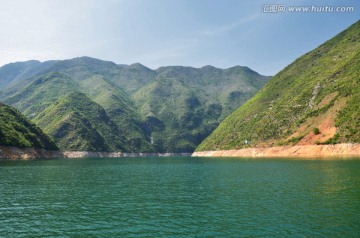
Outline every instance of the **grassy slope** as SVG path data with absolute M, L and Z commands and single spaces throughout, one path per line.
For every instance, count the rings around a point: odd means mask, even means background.
M 34 122 L 44 129 L 44 131 L 54 138 L 55 142 L 59 145 L 60 149 L 65 150 L 105 151 L 122 151 L 127 150 L 123 137 L 125 137 L 116 125 L 110 118 L 102 107 L 89 99 L 86 95 L 78 92 L 73 92 L 61 97 L 42 112 L 34 118 Z
M 58 149 L 52 140 L 39 129 L 36 125 L 32 123 L 18 112 L 17 110 L 5 105 L 5 104 L 0 103 L 0 145 L 20 147 L 27 147 L 42 148 L 52 150 L 56 150 Z
M 317 48 L 298 59 L 275 76 L 268 84 L 246 103 L 224 120 L 214 132 L 198 147 L 197 151 L 207 150 L 234 149 L 249 147 L 295 144 L 301 143 L 303 139 L 313 136 L 312 128 L 323 125 L 324 120 L 328 120 L 335 125 L 335 132 L 331 137 L 320 143 L 355 142 L 360 143 L 360 110 L 359 106 L 360 92 L 360 24 L 359 21 L 346 30 Z M 246 145 L 245 140 L 250 141 L 250 144 Z

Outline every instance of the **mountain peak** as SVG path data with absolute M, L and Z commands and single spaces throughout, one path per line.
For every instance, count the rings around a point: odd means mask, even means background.
M 260 75 L 259 73 L 253 70 L 246 66 L 243 66 L 238 65 L 231 67 L 224 70 L 234 71 L 237 70 L 242 71 L 249 74 L 253 74 Z
M 147 67 L 142 64 L 137 62 L 138 63 L 134 63 L 128 66 L 130 68 L 134 69 L 138 69 L 151 70 L 151 69 Z
M 211 65 L 206 65 L 202 67 L 200 68 L 202 69 L 217 69 L 217 68 Z
M 82 57 L 77 57 L 69 60 L 77 62 L 83 62 L 93 64 L 107 64 L 116 65 L 115 63 L 111 61 L 107 61 L 91 57 L 87 56 L 80 56 Z

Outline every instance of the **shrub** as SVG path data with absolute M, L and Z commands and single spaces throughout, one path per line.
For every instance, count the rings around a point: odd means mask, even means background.
M 297 136 L 299 137 L 294 137 L 288 140 L 288 142 L 295 143 L 299 142 L 304 136 Z
M 320 132 L 319 128 L 315 127 L 314 129 L 313 127 L 313 131 L 315 135 L 321 134 L 320 133 Z

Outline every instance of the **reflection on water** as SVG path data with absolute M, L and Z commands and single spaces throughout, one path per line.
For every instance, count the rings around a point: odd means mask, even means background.
M 287 237 L 292 236 L 323 237 L 359 237 L 360 223 L 360 161 L 326 161 L 207 159 L 183 157 L 184 158 L 151 158 L 93 159 L 37 161 L 0 161 L 0 234 L 6 237 L 26 236 L 47 237 L 107 237 L 176 236 L 217 237 L 221 236 L 246 237 Z

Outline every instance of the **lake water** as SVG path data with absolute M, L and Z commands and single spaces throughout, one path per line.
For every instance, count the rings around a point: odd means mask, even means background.
M 0 237 L 360 237 L 360 160 L 340 161 L 262 160 L 174 157 L 168 158 L 74 159 L 27 161 L 0 161 Z

